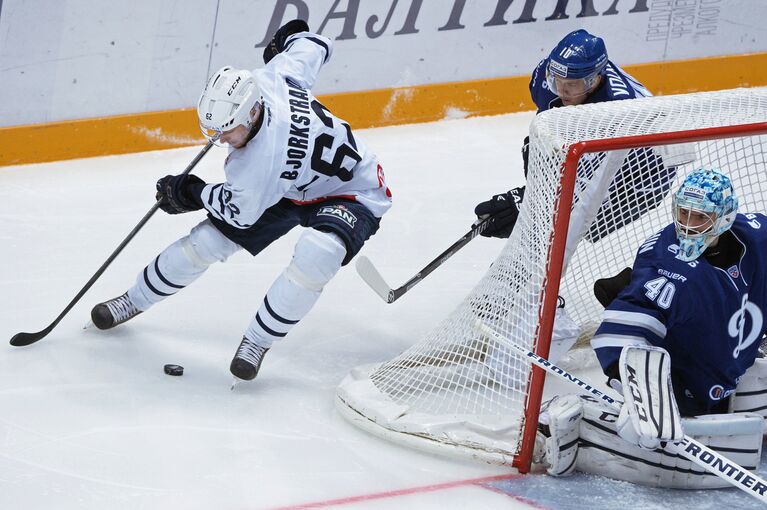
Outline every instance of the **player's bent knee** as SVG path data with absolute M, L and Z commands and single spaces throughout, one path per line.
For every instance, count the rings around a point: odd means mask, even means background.
M 227 238 L 219 231 L 214 227 L 210 221 L 207 220 L 202 222 L 193 228 L 189 235 L 181 240 L 181 245 L 184 255 L 196 266 L 203 269 L 209 266 L 215 262 L 224 262 L 234 253 L 240 249 L 238 245 Z
M 288 278 L 296 284 L 312 291 L 321 291 L 324 285 L 328 283 L 339 270 L 346 254 L 346 249 L 345 245 L 339 236 L 330 232 L 324 232 L 309 228 L 304 231 L 297 243 L 292 260 L 285 273 Z

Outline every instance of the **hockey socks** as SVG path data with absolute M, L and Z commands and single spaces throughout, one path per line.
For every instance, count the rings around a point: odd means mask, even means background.
M 275 339 L 284 337 L 309 311 L 317 301 L 325 285 L 337 273 L 346 254 L 345 244 L 335 234 L 323 232 L 308 228 L 299 239 L 291 263 L 270 288 L 253 320 L 245 333 L 245 337 L 266 348 L 270 347 Z

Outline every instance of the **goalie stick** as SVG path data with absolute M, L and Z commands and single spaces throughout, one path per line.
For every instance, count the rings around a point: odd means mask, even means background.
M 53 322 L 43 330 L 33 333 L 19 332 L 10 339 L 10 344 L 14 346 L 26 346 L 36 342 L 48 335 L 83 296 L 103 273 L 112 262 L 159 208 L 161 200 L 158 200 L 108 258 Z M 190 163 L 182 173 L 181 175 L 186 175 L 192 170 L 212 147 L 215 140 L 208 142 L 205 146 Z
M 473 239 L 482 233 L 492 222 L 493 218 L 487 218 L 475 224 L 472 229 L 439 255 L 400 287 L 394 289 L 390 287 L 370 260 L 364 256 L 359 256 L 355 265 L 357 272 L 366 283 L 387 303 L 393 303 L 456 253 Z
M 677 444 L 667 443 L 664 449 L 669 452 L 677 454 L 692 462 L 763 502 L 767 503 L 767 481 L 747 470 L 687 435 Z M 623 403 L 607 395 L 586 382 L 573 375 L 542 357 L 522 346 L 509 341 L 487 325 L 477 319 L 476 326 L 481 332 L 506 345 L 510 345 L 523 357 L 529 362 L 552 374 L 578 387 L 583 391 L 597 398 L 618 412 Z

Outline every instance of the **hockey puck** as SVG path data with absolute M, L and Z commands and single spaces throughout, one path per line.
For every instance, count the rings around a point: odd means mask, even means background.
M 165 374 L 173 376 L 182 376 L 184 372 L 184 367 L 179 365 L 173 364 L 164 364 L 164 370 Z

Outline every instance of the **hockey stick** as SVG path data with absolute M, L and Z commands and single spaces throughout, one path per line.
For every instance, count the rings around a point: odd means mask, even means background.
M 47 328 L 35 333 L 28 333 L 24 332 L 18 333 L 11 338 L 10 344 L 14 346 L 26 346 L 36 342 L 48 335 L 83 296 L 103 273 L 129 242 L 147 222 L 157 210 L 160 205 L 160 200 L 158 200 L 108 258 L 54 321 Z M 215 144 L 211 140 L 191 162 L 182 173 L 182 175 L 188 174 L 199 162 L 211 148 Z
M 356 264 L 357 272 L 368 285 L 387 303 L 392 303 L 410 290 L 432 272 L 472 240 L 483 232 L 492 222 L 492 218 L 487 218 L 475 224 L 472 229 L 428 264 L 404 284 L 393 290 L 386 282 L 370 260 L 364 256 L 358 256 Z
M 763 502 L 767 502 L 767 481 L 747 470 L 687 435 L 685 435 L 681 442 L 676 444 L 668 443 L 664 449 L 668 452 L 677 454 L 725 480 L 729 483 Z M 478 320 L 476 324 L 480 331 L 505 345 L 511 345 L 519 354 L 538 367 L 561 378 L 600 400 L 619 413 L 622 405 L 621 401 L 614 399 L 595 388 L 589 384 L 522 346 L 507 340 L 491 328 Z

